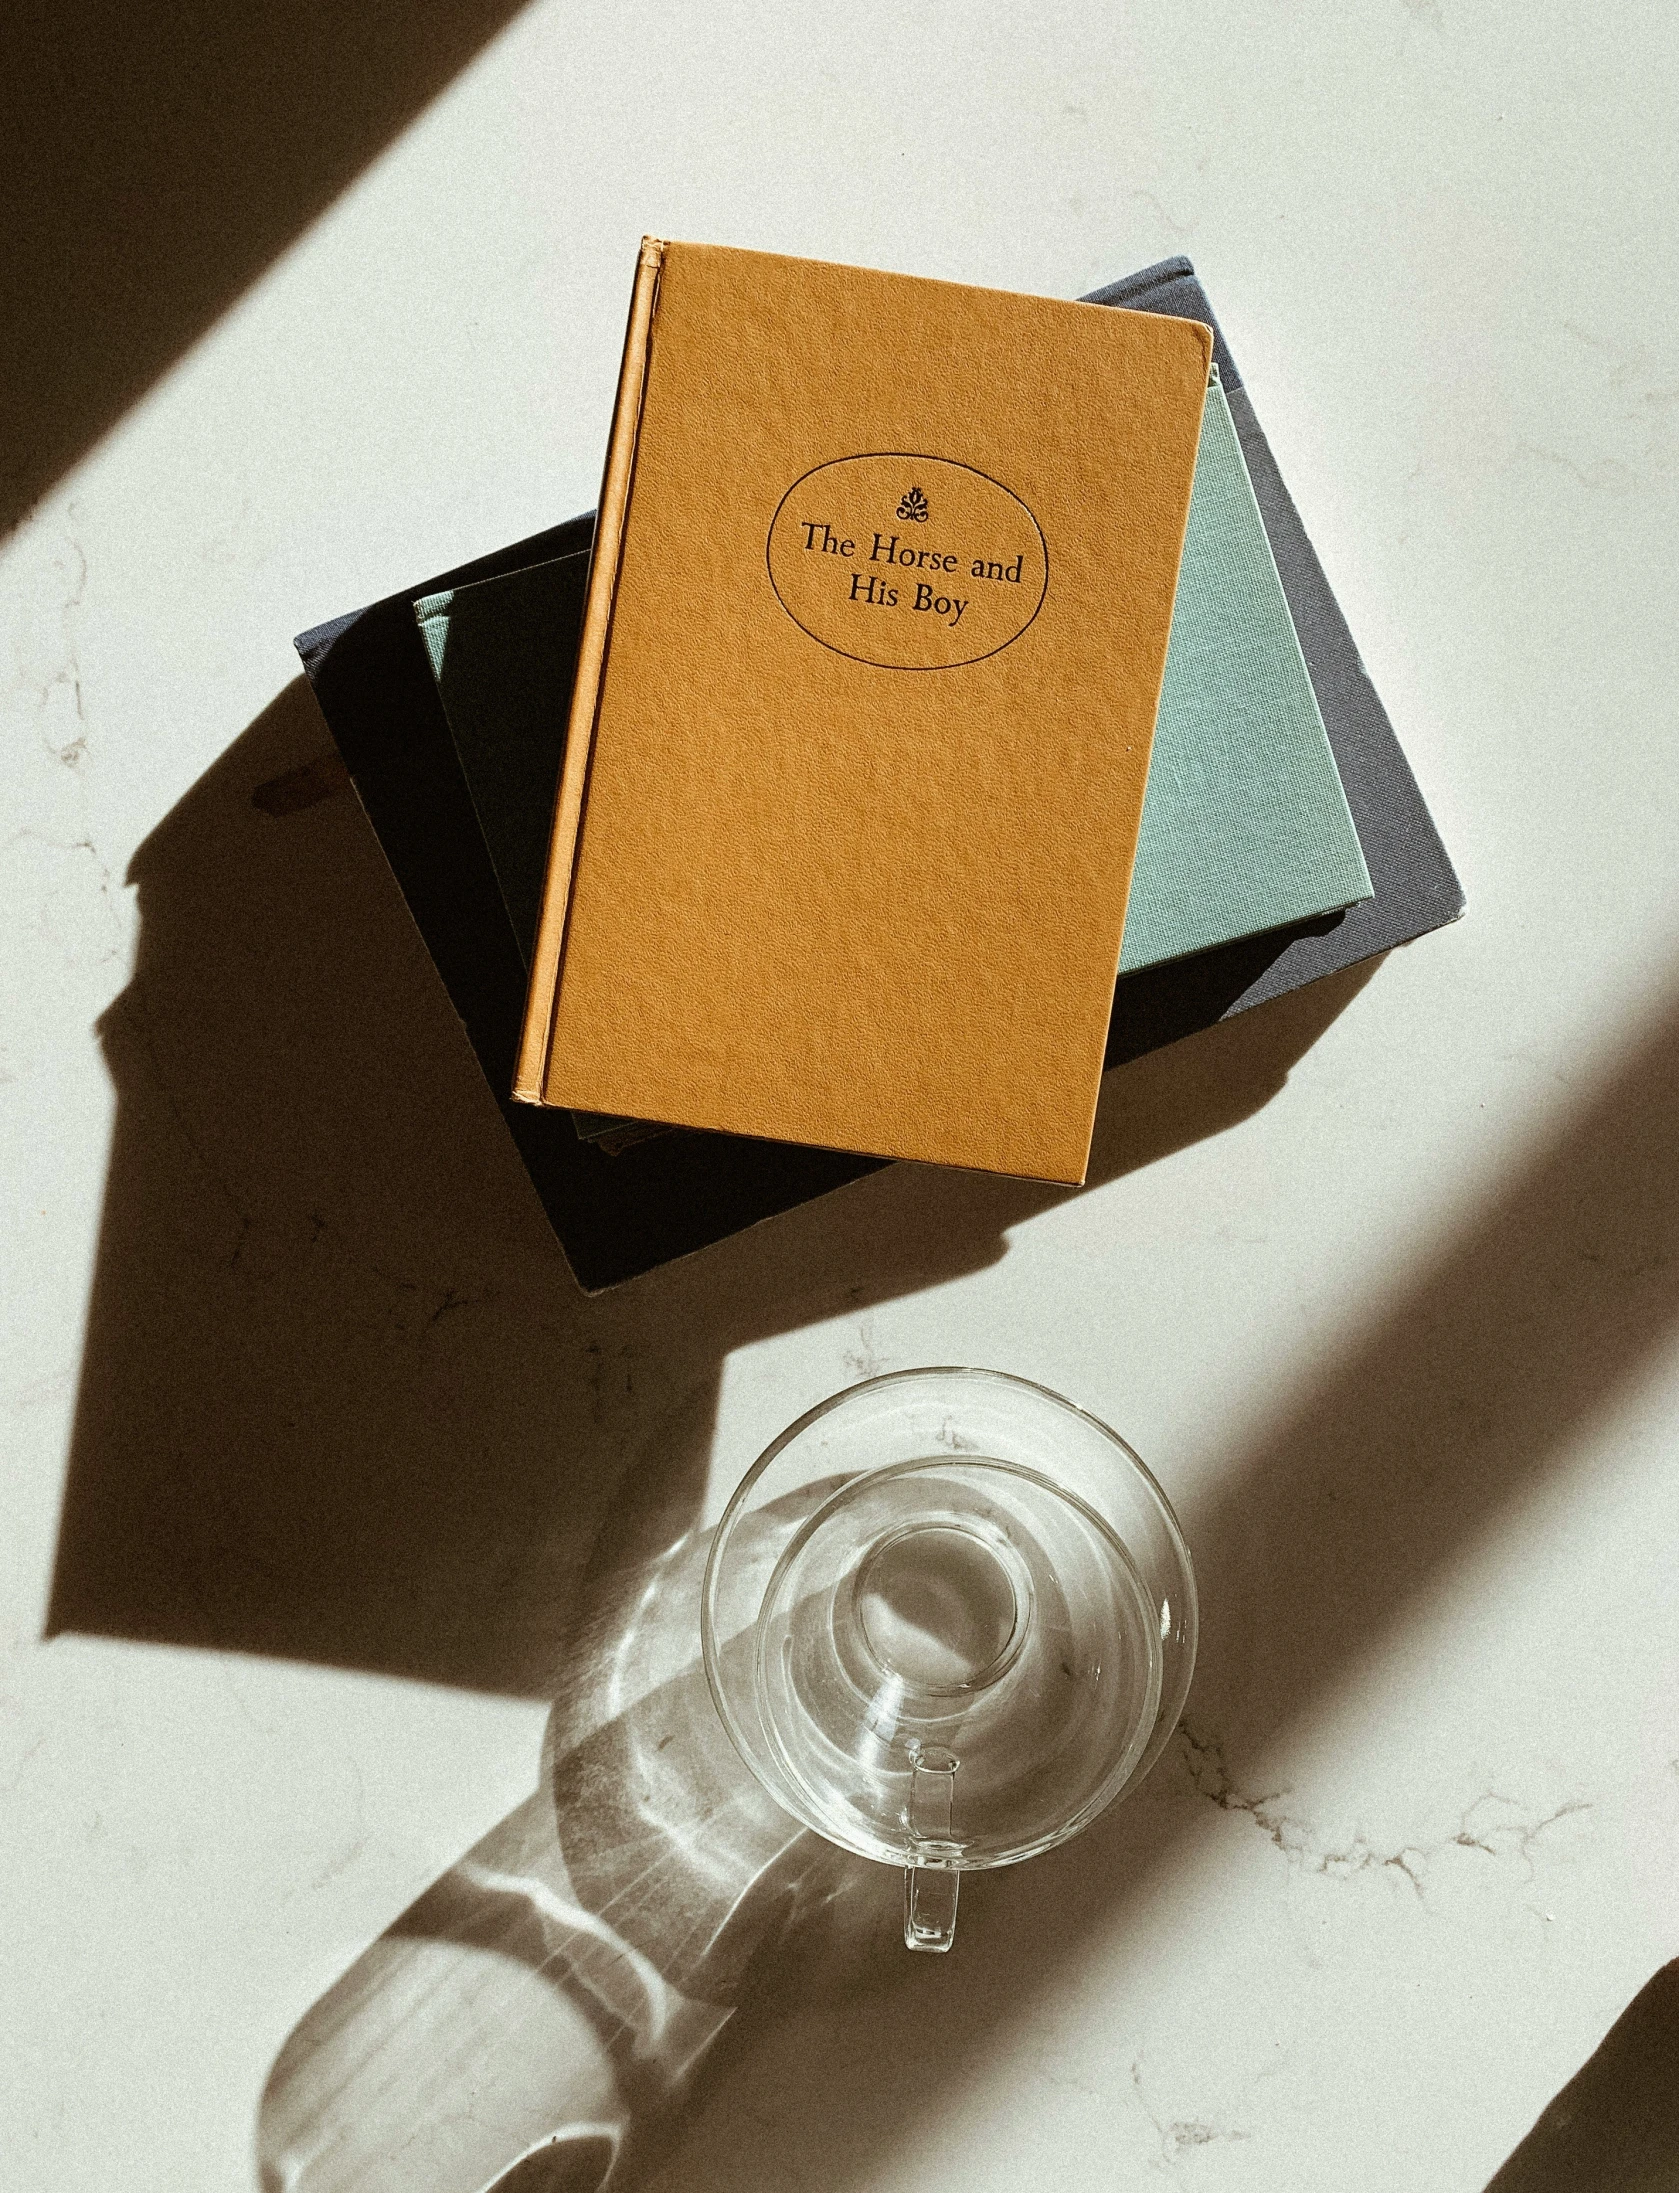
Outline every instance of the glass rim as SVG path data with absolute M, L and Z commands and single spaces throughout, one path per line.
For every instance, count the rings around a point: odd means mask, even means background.
M 714 1610 L 721 1559 L 732 1527 L 758 1481 L 786 1449 L 814 1424 L 858 1397 L 894 1385 L 940 1378 L 972 1378 L 1027 1392 L 1086 1424 L 1122 1455 L 1153 1496 L 1182 1567 L 1188 1589 L 1192 1636 L 1197 1632 L 1199 1591 L 1192 1554 L 1171 1500 L 1152 1471 L 1126 1439 L 1102 1419 L 1053 1388 L 1019 1374 L 987 1366 L 950 1364 L 913 1366 L 879 1374 L 832 1393 L 802 1413 L 772 1440 L 736 1485 L 715 1526 L 702 1586 L 701 1656 L 708 1689 L 731 1744 L 754 1779 L 764 1783 L 762 1767 L 725 1694 L 717 1666 L 721 1650 Z M 1083 1808 L 1050 1839 L 1035 1846 L 1032 1855 L 1076 1836 L 1119 1793 L 1115 1791 Z M 825 1835 L 773 1788 L 770 1794 L 811 1832 Z M 964 1870 L 986 1870 L 1019 1861 L 1011 1857 L 981 1862 Z

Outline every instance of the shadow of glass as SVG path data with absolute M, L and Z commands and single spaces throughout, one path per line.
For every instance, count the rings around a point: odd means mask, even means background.
M 1679 2184 L 1679 1960 L 1675 1960 L 1656 1973 L 1614 2025 L 1596 2052 L 1553 2100 L 1486 2189 L 1486 2193 L 1579 2193 L 1582 2188 L 1603 2189 L 1603 2193 L 1671 2193 Z
M 542 1788 L 427 1891 L 298 2024 L 274 2067 L 259 2111 L 258 2152 L 263 2187 L 287 2193 L 514 2193 L 634 2182 L 678 2129 L 683 2093 L 767 1958 L 808 1971 L 818 1958 L 830 1994 L 895 1945 L 880 1922 L 882 1870 L 849 1858 L 784 1815 L 736 1757 L 714 1709 L 697 1653 L 703 1572 L 712 1533 L 684 1525 L 697 1422 L 669 1428 L 645 1453 L 607 1522 L 567 1623 L 561 1686 L 550 1722 Z
M 138 10 L 111 0 L 75 0 L 68 6 L 28 5 L 11 13 L 0 90 L 0 215 L 8 245 L 8 279 L 0 293 L 0 535 L 6 532 L 516 14 L 523 0 L 414 0 L 407 7 L 284 0 L 256 9 L 221 9 L 195 0 L 163 10 Z
M 678 1415 L 699 1425 L 686 1500 L 698 1503 L 723 1360 L 752 1340 L 945 1281 L 1001 1257 L 1007 1229 L 1065 1192 L 982 1176 L 895 1166 L 620 1290 L 587 1300 L 574 1287 L 491 1099 L 355 801 L 347 795 L 264 813 L 251 796 L 319 753 L 320 724 L 301 682 L 287 689 L 160 824 L 133 861 L 142 921 L 133 979 L 100 1024 L 118 1103 L 48 1627 L 298 1658 L 526 1695 L 555 1695 L 556 1623 L 639 1429 Z M 1107 1083 L 1090 1177 L 1100 1182 L 1231 1125 L 1264 1103 L 1365 977 L 1359 969 L 1127 1067 Z

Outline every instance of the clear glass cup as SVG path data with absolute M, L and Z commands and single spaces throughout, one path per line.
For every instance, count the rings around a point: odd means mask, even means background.
M 740 1483 L 719 1524 L 705 1575 L 701 1634 L 707 1679 L 724 1726 L 750 1769 L 787 1811 L 844 1849 L 905 1868 L 905 1943 L 939 1953 L 952 1946 L 961 1872 L 1015 1863 L 1069 1839 L 1145 1776 L 1172 1733 L 1188 1693 L 1198 1630 L 1192 1560 L 1168 1500 L 1135 1452 L 1110 1428 L 1051 1390 L 998 1371 L 939 1367 L 887 1374 L 827 1399 L 783 1432 Z

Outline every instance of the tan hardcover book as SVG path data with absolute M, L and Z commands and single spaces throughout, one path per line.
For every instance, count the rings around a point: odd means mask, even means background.
M 1084 1177 L 1211 356 L 1211 332 L 1196 323 L 776 256 L 648 239 L 641 250 L 609 452 L 515 1092 L 526 1101 L 1077 1183 Z

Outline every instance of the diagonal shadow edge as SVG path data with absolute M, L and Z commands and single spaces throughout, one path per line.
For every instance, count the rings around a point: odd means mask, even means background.
M 733 2076 L 769 2049 L 781 2087 L 767 2143 L 796 2120 L 812 2140 L 835 2142 L 834 2190 L 865 2183 L 925 2110 L 927 2091 L 1001 2049 L 1096 1937 L 1124 1925 L 1207 1808 L 1254 1814 L 1264 1788 L 1245 1783 L 1268 1747 L 1321 1714 L 1362 1657 L 1396 1636 L 1443 1570 L 1565 1469 L 1571 1442 L 1653 1366 L 1679 1319 L 1679 1160 L 1671 1125 L 1679 1077 L 1679 1008 L 1673 1008 L 1612 1077 L 1331 1361 L 1309 1376 L 1291 1408 L 1239 1457 L 1210 1500 L 1185 1515 L 1202 1585 L 1205 1628 L 1188 1720 L 1197 1733 L 1157 1769 L 1158 1788 L 1107 1815 L 1080 1839 L 1016 1872 L 976 1876 L 965 1897 L 963 1986 L 943 1989 L 917 1969 L 871 2003 L 867 2033 L 838 2056 L 815 2044 L 807 2023 L 826 2009 L 790 1976 L 744 2004 L 692 2097 L 691 2111 L 728 2115 Z M 744 2154 L 739 2183 L 758 2183 Z
M 1485 2193 L 1572 2193 L 1589 2186 L 1613 2187 L 1616 2193 L 1669 2193 L 1679 2182 L 1679 2081 L 1673 2073 L 1679 2058 L 1679 1959 L 1660 1967 L 1617 2020 L 1594 2053 L 1555 2096 L 1485 2189 Z
M 261 9 L 221 9 L 193 0 L 162 11 L 125 8 L 115 0 L 77 0 L 56 9 L 28 0 L 11 26 L 0 90 L 0 215 L 8 243 L 8 278 L 0 297 L 0 539 L 257 280 L 521 10 L 526 0 L 416 0 L 400 9 L 379 0 L 275 0 Z

